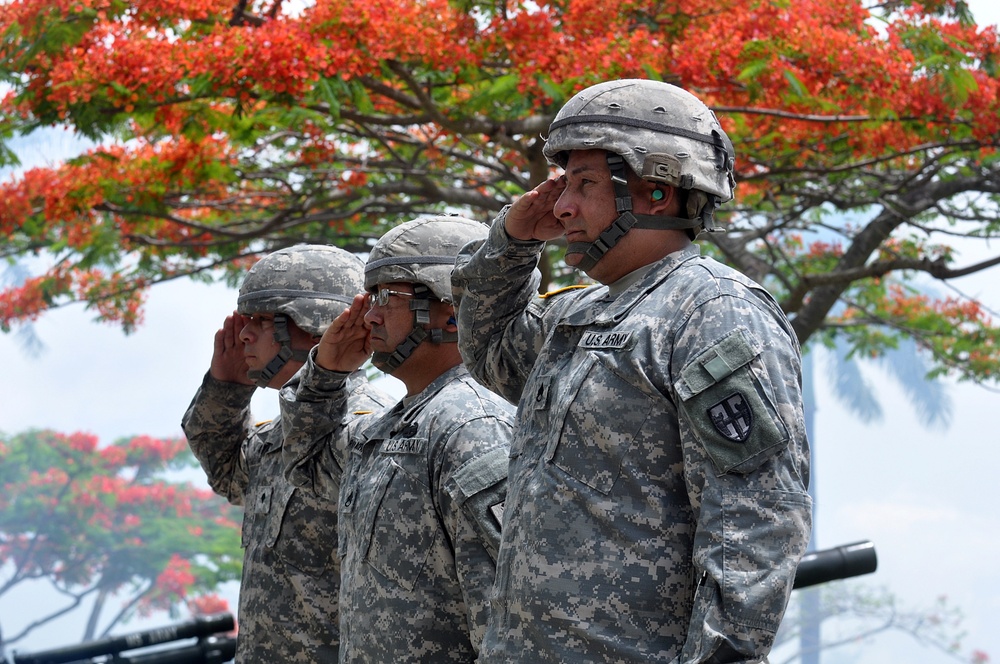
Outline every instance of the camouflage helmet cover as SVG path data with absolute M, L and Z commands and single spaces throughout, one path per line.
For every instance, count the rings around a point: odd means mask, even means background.
M 364 285 L 366 290 L 371 291 L 378 285 L 394 282 L 407 282 L 424 284 L 430 289 L 434 297 L 445 302 L 452 302 L 451 275 L 459 250 L 470 242 L 485 239 L 489 229 L 482 223 L 458 216 L 442 215 L 411 220 L 389 230 L 377 242 L 371 251 L 365 268 Z
M 639 79 L 623 79 L 596 84 L 579 92 L 564 105 L 550 126 L 543 153 L 550 162 L 565 168 L 570 150 L 600 149 L 620 155 L 638 175 L 646 179 L 713 195 L 722 203 L 732 199 L 734 187 L 734 153 L 732 145 L 713 112 L 695 96 L 679 87 L 658 81 Z
M 364 262 L 356 256 L 338 247 L 323 245 L 297 245 L 272 252 L 251 267 L 244 278 L 239 291 L 237 310 L 242 316 L 265 313 L 288 315 L 298 327 L 314 336 L 320 336 L 333 319 L 351 304 L 355 295 L 363 291 L 364 275 Z

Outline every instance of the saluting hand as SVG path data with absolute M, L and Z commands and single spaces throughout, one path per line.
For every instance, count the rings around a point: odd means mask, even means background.
M 368 310 L 368 294 L 357 294 L 349 308 L 344 310 L 331 324 L 324 333 L 317 346 L 315 361 L 321 367 L 328 370 L 349 373 L 358 369 L 373 353 L 369 335 L 369 330 L 363 319 Z
M 244 356 L 244 344 L 238 336 L 246 323 L 243 316 L 234 311 L 231 315 L 227 316 L 222 327 L 215 334 L 213 355 L 210 367 L 210 375 L 217 380 L 248 385 L 254 384 L 247 376 L 249 369 Z
M 505 223 L 506 232 L 514 239 L 527 241 L 531 240 L 546 241 L 561 237 L 566 231 L 554 214 L 554 206 L 566 185 L 565 176 L 548 179 L 516 199 L 506 214 Z

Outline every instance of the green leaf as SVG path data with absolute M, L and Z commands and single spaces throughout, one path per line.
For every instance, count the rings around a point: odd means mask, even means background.
M 783 76 L 789 84 L 790 87 L 794 95 L 800 98 L 804 98 L 809 96 L 809 92 L 792 70 L 785 69 L 783 72 Z

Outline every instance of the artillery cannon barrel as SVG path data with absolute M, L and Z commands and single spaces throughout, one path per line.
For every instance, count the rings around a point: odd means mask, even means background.
M 828 549 L 806 553 L 799 564 L 793 585 L 794 589 L 804 588 L 834 580 L 848 578 L 874 572 L 877 568 L 877 558 L 873 542 L 865 540 Z
M 232 630 L 235 624 L 234 617 L 226 612 L 209 616 L 203 616 L 191 621 L 116 637 L 110 637 L 71 646 L 33 653 L 17 654 L 13 657 L 15 664 L 65 664 L 102 656 L 116 655 L 124 651 L 191 638 L 201 638 Z

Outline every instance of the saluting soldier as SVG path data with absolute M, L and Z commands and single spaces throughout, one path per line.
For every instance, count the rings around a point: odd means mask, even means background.
M 565 171 L 520 197 L 494 220 L 488 240 L 465 248 L 453 276 L 463 358 L 477 379 L 519 405 L 510 457 L 508 494 L 493 609 L 479 662 L 758 662 L 769 652 L 810 533 L 809 460 L 800 388 L 800 351 L 791 326 L 775 301 L 758 283 L 700 253 L 692 239 L 701 230 L 714 228 L 714 210 L 733 197 L 734 149 L 713 113 L 697 98 L 677 86 L 646 80 L 618 80 L 595 85 L 571 98 L 550 126 L 543 154 Z M 546 241 L 565 237 L 566 260 L 598 284 L 539 297 L 536 265 Z
M 181 422 L 193 453 L 201 463 L 212 489 L 231 503 L 244 506 L 242 541 L 244 554 L 238 613 L 237 663 L 283 663 L 324 664 L 338 662 L 339 643 L 338 620 L 340 562 L 336 554 L 337 503 L 295 487 L 284 479 L 281 418 L 256 424 L 249 407 L 256 388 L 280 388 L 302 365 L 308 352 L 332 320 L 347 306 L 363 283 L 363 261 L 349 252 L 325 245 L 298 245 L 268 254 L 250 268 L 241 285 L 236 309 L 215 335 L 211 366 Z M 390 404 L 392 399 L 372 387 L 360 370 L 345 378 L 346 418 Z
M 457 217 L 443 216 L 415 219 L 391 229 L 374 245 L 365 267 L 365 289 L 325 333 L 299 376 L 280 391 L 288 476 L 293 483 L 324 495 L 339 496 L 339 543 L 342 560 L 341 621 L 341 656 L 342 662 L 382 664 L 393 662 L 475 662 L 485 629 L 506 491 L 507 462 L 514 407 L 476 382 L 461 363 L 449 278 L 460 246 L 486 236 L 486 225 Z M 402 381 L 407 393 L 395 406 L 347 422 L 346 381 L 370 355 L 374 365 Z

